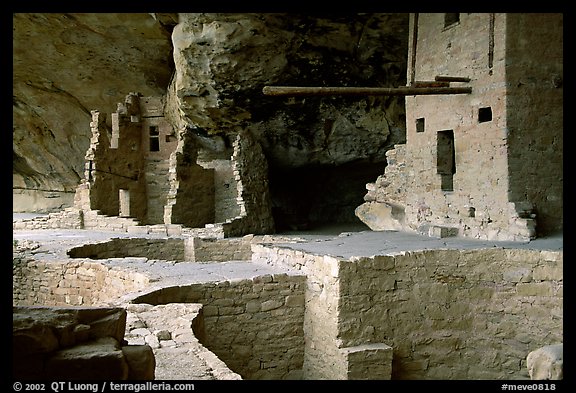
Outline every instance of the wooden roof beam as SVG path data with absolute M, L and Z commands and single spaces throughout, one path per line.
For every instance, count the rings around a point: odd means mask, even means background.
M 407 86 L 387 88 L 381 87 L 321 87 L 277 86 L 265 86 L 262 91 L 264 95 L 271 96 L 405 96 L 455 94 L 469 94 L 473 91 L 471 87 L 419 87 Z

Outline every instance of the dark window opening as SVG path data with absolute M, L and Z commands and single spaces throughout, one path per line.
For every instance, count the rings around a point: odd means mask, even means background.
M 482 108 L 479 108 L 478 117 L 478 122 L 480 123 L 484 122 L 488 122 L 492 120 L 492 114 L 491 107 L 486 107 Z
M 149 140 L 150 144 L 150 151 L 159 151 L 159 134 L 158 127 L 156 126 L 150 126 L 149 131 L 149 136 L 150 136 Z
M 416 121 L 416 132 L 424 132 L 425 128 L 425 119 L 423 118 L 417 118 Z
M 456 172 L 455 158 L 454 137 L 453 130 L 444 130 L 442 131 L 438 131 L 437 136 L 437 173 L 441 175 L 441 190 L 446 191 L 453 191 L 453 176 Z
M 88 181 L 92 182 L 93 178 L 92 172 L 94 168 L 93 167 L 93 162 L 94 161 L 90 160 L 88 162 Z
M 460 18 L 460 14 L 458 13 L 445 13 L 444 16 L 444 27 L 448 27 L 457 23 L 460 21 L 459 16 Z

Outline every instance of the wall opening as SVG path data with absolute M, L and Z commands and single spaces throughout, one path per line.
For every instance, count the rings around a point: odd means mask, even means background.
M 484 122 L 488 122 L 492 120 L 492 112 L 491 107 L 482 107 L 484 108 L 479 108 L 478 115 L 478 122 L 480 123 Z
M 416 132 L 421 133 L 419 132 L 424 132 L 425 128 L 425 119 L 423 118 L 417 118 L 416 121 Z
M 453 130 L 437 131 L 437 173 L 441 175 L 441 190 L 446 191 L 453 191 L 453 176 L 456 172 L 454 138 Z
M 459 23 L 460 19 L 460 14 L 458 13 L 445 13 L 444 16 L 444 26 L 445 28 L 453 25 Z
M 159 145 L 159 133 L 158 126 L 150 126 L 149 129 L 149 151 L 154 152 L 156 152 L 160 150 Z
M 368 228 L 354 215 L 355 208 L 363 203 L 366 192 L 366 184 L 374 181 L 380 175 L 384 173 L 385 163 L 350 163 L 341 165 L 309 165 L 297 168 L 269 167 L 269 186 L 272 202 L 272 212 L 276 228 L 279 232 L 296 230 L 301 231 L 306 230 L 329 229 L 329 227 Z

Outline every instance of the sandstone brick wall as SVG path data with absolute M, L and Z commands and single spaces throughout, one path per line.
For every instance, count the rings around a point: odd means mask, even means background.
M 92 137 L 90 147 L 86 154 L 86 166 L 84 182 L 89 183 L 90 209 L 99 210 L 106 215 L 116 216 L 121 213 L 119 191 L 124 190 L 130 193 L 129 204 L 129 216 L 145 221 L 147 204 L 146 195 L 146 178 L 139 175 L 144 173 L 145 155 L 141 141 L 142 128 L 139 104 L 139 96 L 135 93 L 131 93 L 126 98 L 126 103 L 118 105 L 118 111 L 112 114 L 112 136 L 108 139 L 108 128 L 106 124 L 106 114 L 96 111 L 92 111 Z
M 169 159 L 159 159 L 147 158 L 145 167 L 146 173 L 147 211 L 145 223 L 148 224 L 160 224 L 164 223 L 164 210 L 167 200 L 167 196 L 170 190 L 170 185 L 168 173 L 170 164 Z
M 13 229 L 17 230 L 55 229 L 59 228 L 62 229 L 83 229 L 84 225 L 83 214 L 82 210 L 74 208 L 68 208 L 62 211 L 50 213 L 46 216 L 37 217 L 26 219 L 17 220 L 13 222 Z
M 220 358 L 234 371 L 240 374 L 245 379 L 297 379 L 301 377 L 304 349 L 304 333 L 303 329 L 305 277 L 298 275 L 277 274 L 245 279 L 229 280 L 216 283 L 195 284 L 186 286 L 164 288 L 133 299 L 134 303 L 160 304 L 177 303 L 203 303 L 201 314 L 194 327 L 194 331 L 201 343 Z
M 305 342 L 303 372 L 303 379 L 345 379 L 349 368 L 347 361 L 348 357 L 338 344 L 338 309 L 340 289 L 340 281 L 338 277 L 338 259 L 328 256 L 308 254 L 298 250 L 279 248 L 256 244 L 252 246 L 253 255 L 252 261 L 299 270 L 307 276 L 306 299 L 306 305 L 304 317 L 304 334 L 306 338 Z
M 220 262 L 238 260 L 251 260 L 251 241 L 254 237 L 249 235 L 247 237 L 241 238 L 230 238 L 225 240 L 221 239 L 202 239 L 198 237 L 189 237 L 184 240 L 185 255 L 184 259 L 189 261 L 204 262 Z
M 506 131 L 507 121 L 505 94 L 506 89 L 505 14 L 496 15 L 493 35 L 489 30 L 490 13 L 460 14 L 460 22 L 444 29 L 444 13 L 418 15 L 418 41 L 415 53 L 415 80 L 433 80 L 438 75 L 471 77 L 471 82 L 460 84 L 472 87 L 472 94 L 406 97 L 407 127 L 406 157 L 411 176 L 406 183 L 406 216 L 411 227 L 416 230 L 423 225 L 446 225 L 460 228 L 461 234 L 473 237 L 498 239 L 499 231 L 507 229 L 509 217 L 508 202 L 508 176 Z M 453 179 L 453 192 L 443 192 L 441 185 L 441 175 L 437 173 L 438 146 L 438 132 L 443 130 L 454 130 L 455 168 Z M 479 107 L 491 107 L 492 121 L 481 123 L 477 120 Z M 490 47 L 489 43 L 491 35 L 494 41 L 493 66 L 489 66 Z M 423 132 L 416 132 L 417 119 L 424 119 Z M 501 240 L 508 240 L 508 236 L 503 233 Z M 474 215 L 469 214 L 470 208 L 474 208 Z
M 306 291 L 304 379 L 328 378 L 342 379 L 354 366 L 355 359 L 345 356 L 350 349 L 372 344 L 389 345 L 393 351 L 392 369 L 381 368 L 370 378 L 385 377 L 391 370 L 393 379 L 528 379 L 525 361 L 527 354 L 536 347 L 563 342 L 563 252 L 514 249 L 459 250 L 430 250 L 415 252 L 404 252 L 388 256 L 354 257 L 349 260 L 309 255 L 293 249 L 254 245 L 253 261 L 289 266 L 307 272 L 309 283 Z M 386 359 L 383 348 L 382 363 Z
M 232 167 L 237 185 L 237 202 L 239 206 L 239 215 L 232 219 L 227 220 L 223 225 L 226 237 L 241 236 L 247 234 L 261 234 L 274 233 L 274 222 L 271 209 L 271 200 L 268 183 L 268 164 L 260 145 L 248 130 L 242 130 L 234 142 L 234 152 L 232 156 Z
M 139 273 L 129 272 L 116 268 L 108 267 L 101 263 L 83 260 L 73 261 L 68 260 L 56 261 L 37 261 L 30 258 L 15 258 L 13 262 L 13 305 L 71 306 L 111 304 L 126 294 L 143 289 L 150 283 L 147 276 Z
M 214 170 L 214 202 L 215 206 L 214 217 L 214 222 L 221 223 L 234 218 L 240 215 L 240 206 L 237 200 L 238 194 L 237 182 L 233 169 L 233 162 L 229 159 L 198 160 L 198 163 L 205 168 Z

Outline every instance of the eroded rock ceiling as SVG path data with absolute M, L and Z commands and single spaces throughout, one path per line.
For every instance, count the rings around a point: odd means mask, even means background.
M 90 136 L 90 110 L 112 113 L 129 92 L 138 92 L 145 96 L 168 94 L 167 114 L 177 130 L 190 130 L 204 140 L 208 148 L 227 149 L 229 136 L 240 128 L 249 128 L 259 140 L 271 165 L 284 168 L 312 165 L 339 165 L 354 162 L 384 162 L 385 151 L 404 138 L 404 106 L 401 97 L 311 97 L 303 98 L 267 97 L 262 94 L 262 86 L 269 85 L 323 86 L 397 86 L 405 84 L 408 14 L 356 14 L 330 16 L 295 14 L 127 14 L 122 13 L 52 14 L 13 14 L 13 188 L 74 190 L 80 180 Z

